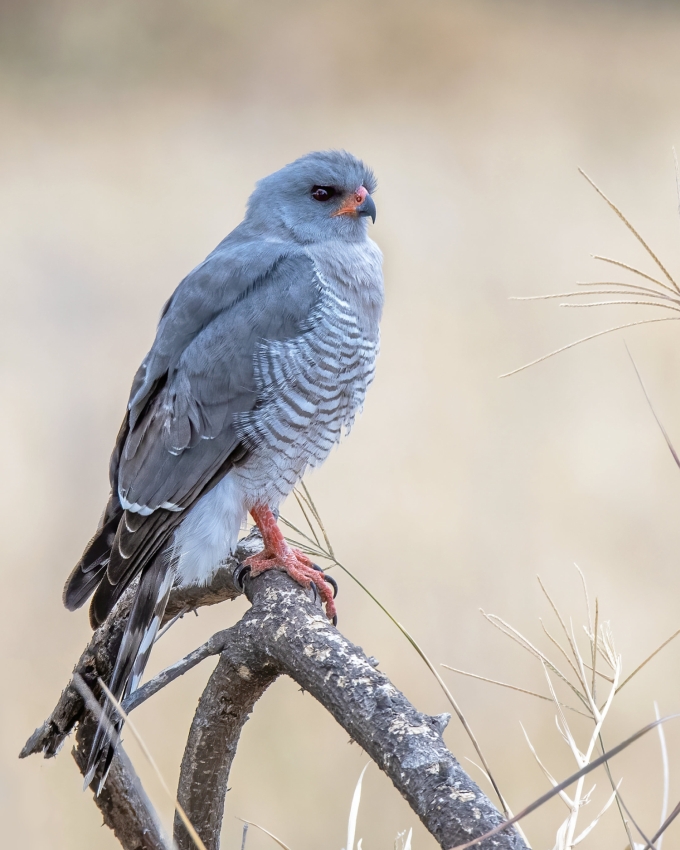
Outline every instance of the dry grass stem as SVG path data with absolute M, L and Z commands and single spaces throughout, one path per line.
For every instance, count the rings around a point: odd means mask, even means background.
M 667 818 L 669 797 L 670 779 L 670 774 L 668 754 L 665 733 L 662 725 L 659 725 L 658 729 L 661 753 L 662 760 L 663 780 L 663 787 L 662 808 L 661 812 L 660 823 L 663 824 Z M 656 720 L 660 719 L 660 714 L 658 705 L 655 701 L 654 705 Z M 662 850 L 663 838 L 663 833 L 658 840 L 657 850 Z
M 678 303 L 678 297 L 674 290 L 661 282 L 649 277 L 645 275 L 646 277 L 665 289 L 669 294 L 659 292 L 657 289 L 642 284 L 619 281 L 594 281 L 590 282 L 576 281 L 576 285 L 580 287 L 607 287 L 607 293 L 611 292 L 610 287 L 621 287 L 624 292 L 634 291 L 653 295 L 654 297 L 667 299 Z M 616 263 L 629 270 L 638 272 L 628 265 Z M 596 290 L 591 290 L 589 294 L 601 294 Z M 594 259 L 604 259 L 606 258 L 594 257 Z M 559 296 L 550 296 L 553 297 L 561 297 Z
M 662 281 L 628 264 L 618 260 L 600 255 L 595 254 L 591 257 L 597 261 L 603 262 L 626 270 L 651 282 L 661 287 L 671 293 L 676 294 L 676 290 Z
M 540 620 L 543 631 L 553 646 L 568 663 L 568 677 L 562 672 L 551 658 L 524 635 L 499 617 L 482 613 L 489 622 L 537 659 L 540 663 L 555 711 L 555 723 L 560 736 L 570 751 L 579 770 L 570 781 L 559 782 L 536 750 L 526 729 L 521 727 L 528 746 L 537 764 L 554 790 L 516 817 L 522 817 L 558 793 L 570 812 L 556 831 L 554 850 L 572 850 L 589 836 L 605 813 L 616 802 L 630 846 L 638 850 L 655 847 L 629 813 L 619 794 L 620 781 L 614 781 L 607 760 L 641 736 L 637 734 L 607 753 L 602 743 L 602 731 L 622 682 L 622 660 L 617 651 L 609 624 L 601 621 L 599 601 L 596 597 L 592 606 L 584 573 L 577 566 L 586 604 L 586 622 L 582 629 L 588 642 L 587 651 L 581 651 L 573 622 L 564 618 L 555 600 L 538 577 L 540 587 L 562 630 L 564 645 L 552 635 Z M 591 801 L 595 787 L 585 788 L 585 776 L 598 765 L 604 765 L 612 790 L 595 818 L 584 828 L 579 823 L 582 809 Z M 584 741 L 578 742 L 583 735 L 570 726 L 566 712 L 571 708 L 560 701 L 552 676 L 577 693 L 585 709 L 579 713 L 593 721 Z M 455 672 L 545 699 L 542 694 L 444 665 Z M 646 844 L 638 845 L 633 842 L 624 810 Z M 598 676 L 606 690 L 602 704 L 598 705 Z M 611 670 L 611 677 L 598 668 L 603 665 Z M 660 722 L 657 711 L 657 719 L 647 730 Z M 671 818 L 665 818 L 666 806 L 662 819 L 669 823 Z
M 618 688 L 619 691 L 639 673 L 654 657 L 680 634 L 680 629 L 675 632 L 642 661 L 621 683 Z
M 629 296 L 624 299 L 618 298 L 580 303 L 561 303 L 560 307 L 573 308 L 616 306 L 638 306 L 653 307 L 680 313 L 680 288 L 658 257 L 620 209 L 611 201 L 585 172 L 578 170 L 615 213 L 643 247 L 668 282 L 659 279 L 629 264 L 605 256 L 593 255 L 595 259 L 625 270 L 655 285 L 651 287 L 636 283 L 611 281 L 607 282 L 577 283 L 584 290 L 533 296 L 514 297 L 510 300 L 523 301 L 589 297 L 595 295 L 620 296 Z M 637 321 L 604 330 L 575 341 L 500 376 L 508 377 L 578 345 L 596 338 L 620 330 L 654 322 L 678 320 L 674 315 Z
M 354 840 L 356 833 L 356 827 L 361 797 L 363 777 L 368 767 L 367 763 L 361 773 L 357 782 L 351 803 L 348 821 L 347 841 L 345 850 L 354 850 Z
M 548 696 L 514 685 L 458 669 L 443 663 L 441 666 L 449 670 L 465 676 L 506 688 L 550 702 L 552 701 L 552 697 Z M 589 715 L 567 704 L 561 703 L 563 707 L 584 717 L 589 717 Z
M 288 846 L 276 836 L 265 828 L 258 824 L 257 823 L 240 818 L 237 819 L 240 820 L 247 826 L 253 826 L 261 831 L 272 839 L 276 843 L 285 850 L 291 850 Z
M 494 615 L 487 615 L 484 611 L 480 609 L 482 614 L 487 620 L 504 634 L 516 642 L 523 648 L 546 665 L 568 686 L 581 701 L 583 701 L 583 696 L 571 682 L 547 656 L 539 650 L 529 641 L 501 618 Z
M 680 321 L 680 317 L 669 316 L 636 321 L 603 330 L 587 336 L 561 347 L 526 364 L 511 371 L 500 375 L 499 378 L 509 377 L 527 369 L 576 346 L 607 334 L 629 328 L 652 323 L 672 321 Z
M 308 554 L 324 558 L 340 569 L 352 579 L 386 615 L 410 643 L 435 678 L 463 727 L 480 759 L 489 775 L 494 790 L 501 804 L 503 812 L 507 817 L 508 808 L 502 794 L 494 779 L 489 766 L 473 731 L 457 702 L 434 666 L 418 643 L 408 631 L 373 593 L 343 564 L 337 560 L 327 532 L 311 494 L 305 484 L 301 483 L 302 490 L 297 493 L 308 507 L 309 512 L 317 524 L 326 546 L 313 542 L 311 537 L 299 529 L 288 520 L 281 517 L 282 522 L 302 537 L 303 541 L 290 540 Z M 307 512 L 302 512 L 313 534 L 314 530 Z
M 659 304 L 651 301 L 629 300 L 611 300 L 607 301 L 602 301 L 583 304 L 565 303 L 558 306 L 568 308 L 580 308 L 606 306 L 628 305 L 649 306 L 666 309 L 671 311 L 680 312 L 680 308 L 666 304 Z
M 604 200 L 636 238 L 677 292 L 680 293 L 680 289 L 673 278 L 657 256 L 632 224 L 622 212 L 580 167 L 579 172 L 590 184 L 595 190 Z
M 120 703 L 102 680 L 98 679 L 99 684 L 103 692 L 126 723 L 137 741 L 145 757 L 154 771 L 165 793 L 172 802 L 175 809 L 195 845 L 201 850 L 207 850 L 202 840 L 191 823 L 183 808 L 175 796 L 171 791 L 140 733 L 132 722 Z

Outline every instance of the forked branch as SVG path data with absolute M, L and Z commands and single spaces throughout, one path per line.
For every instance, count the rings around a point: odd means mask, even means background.
M 364 653 L 328 622 L 315 599 L 281 572 L 271 571 L 253 579 L 245 578 L 245 592 L 252 605 L 236 625 L 213 636 L 210 641 L 152 681 L 125 705 L 128 711 L 209 655 L 221 656 L 198 705 L 182 761 L 178 799 L 207 848 L 217 850 L 229 772 L 243 726 L 257 699 L 278 675 L 286 674 L 314 696 L 382 769 L 440 845 L 446 849 L 478 837 L 503 823 L 504 819 L 448 750 L 442 737 L 449 715 L 431 716 L 418 712 Z M 113 826 L 125 850 L 162 847 L 162 835 L 149 813 L 133 772 L 121 751 L 107 785 L 109 792 L 96 799 L 108 825 Z M 87 751 L 89 716 L 78 691 L 70 683 L 49 719 L 30 737 L 21 755 L 39 752 L 52 757 L 74 726 L 80 723 L 74 755 L 81 768 Z M 97 676 L 108 677 L 129 608 L 129 599 L 123 598 L 113 616 L 97 631 L 75 670 L 97 694 Z M 236 557 L 220 572 L 211 588 L 196 589 L 190 604 L 192 608 L 237 596 L 243 591 L 233 577 L 239 574 L 242 560 L 261 544 L 253 536 L 242 543 Z M 526 845 L 513 827 L 479 843 L 480 850 L 526 850 Z M 166 617 L 167 621 L 187 607 L 186 593 L 174 592 Z M 194 847 L 182 824 L 175 824 L 175 840 L 181 850 Z

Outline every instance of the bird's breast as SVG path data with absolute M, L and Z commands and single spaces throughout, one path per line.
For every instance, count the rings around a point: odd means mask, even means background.
M 338 287 L 319 273 L 319 299 L 305 331 L 293 339 L 263 343 L 258 352 L 256 366 L 258 401 L 256 408 L 242 417 L 239 426 L 241 438 L 250 449 L 250 458 L 238 473 L 246 477 L 258 499 L 276 503 L 291 491 L 309 465 L 314 466 L 324 461 L 333 446 L 350 427 L 364 400 L 367 388 L 373 378 L 379 340 L 377 329 L 369 322 L 369 332 L 355 306 Z M 276 493 L 264 492 L 275 487 Z

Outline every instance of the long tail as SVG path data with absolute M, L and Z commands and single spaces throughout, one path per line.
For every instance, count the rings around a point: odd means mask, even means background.
M 108 687 L 116 699 L 121 701 L 136 689 L 139 684 L 166 607 L 174 576 L 174 571 L 166 554 L 160 552 L 142 573 L 137 591 L 117 656 L 112 676 Z M 104 765 L 96 794 L 102 791 L 116 746 L 112 741 L 111 726 L 119 733 L 122 726 L 122 720 L 109 700 L 105 700 L 88 761 L 84 785 L 89 786 L 100 764 Z

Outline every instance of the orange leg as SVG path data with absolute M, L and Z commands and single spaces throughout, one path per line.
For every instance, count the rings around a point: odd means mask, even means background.
M 324 577 L 323 572 L 315 569 L 310 559 L 298 549 L 292 547 L 286 542 L 271 510 L 265 506 L 252 507 L 250 512 L 261 533 L 264 545 L 263 551 L 244 560 L 244 566 L 250 567 L 252 576 L 256 576 L 264 571 L 275 568 L 282 569 L 301 586 L 308 588 L 314 583 L 325 606 L 326 613 L 331 622 L 336 620 L 336 610 L 331 587 Z

